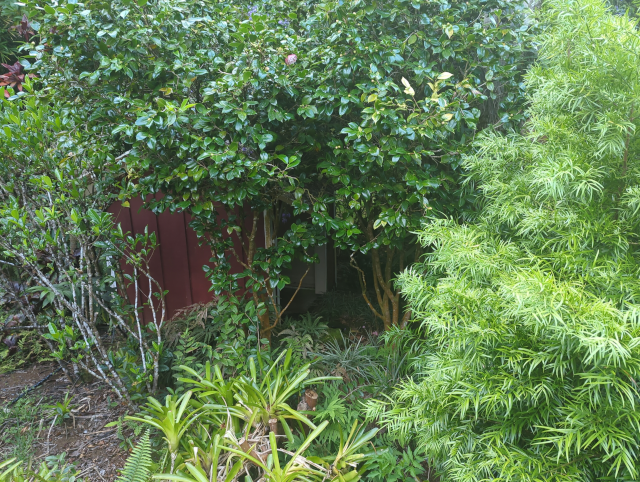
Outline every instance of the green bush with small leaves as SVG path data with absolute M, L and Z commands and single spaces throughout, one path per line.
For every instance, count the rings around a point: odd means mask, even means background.
M 33 72 L 37 72 L 43 88 L 51 88 L 86 109 L 90 131 L 105 138 L 126 177 L 122 196 L 163 192 L 150 203 L 155 210 L 185 210 L 192 216 L 191 225 L 212 248 L 218 267 L 207 272 L 217 293 L 249 289 L 256 303 L 265 302 L 269 310 L 261 320 L 266 337 L 284 315 L 274 291 L 290 282 L 287 270 L 295 258 L 311 263 L 316 260 L 314 248 L 332 240 L 341 248 L 371 256 L 375 297 L 369 305 L 388 328 L 403 317 L 399 294 L 393 287 L 393 275 L 415 260 L 415 234 L 427 209 L 457 212 L 461 157 L 477 132 L 488 125 L 517 126 L 523 118 L 521 74 L 533 55 L 525 2 L 501 0 L 435 1 L 427 0 L 360 0 L 232 2 L 199 1 L 63 0 L 43 7 L 40 44 L 33 51 Z M 261 219 L 265 212 L 279 240 L 262 245 Z

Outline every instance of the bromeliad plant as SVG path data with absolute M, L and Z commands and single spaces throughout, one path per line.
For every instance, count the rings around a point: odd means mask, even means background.
M 257 422 L 271 425 L 271 432 L 277 432 L 277 424 L 280 423 L 288 439 L 293 440 L 292 433 L 287 420 L 296 420 L 312 428 L 316 427 L 307 417 L 302 415 L 291 407 L 288 402 L 294 394 L 300 392 L 309 386 L 340 378 L 327 376 L 307 378 L 311 371 L 309 363 L 299 367 L 292 367 L 292 349 L 281 353 L 276 360 L 269 364 L 264 362 L 261 356 L 256 357 L 259 365 L 257 370 L 253 358 L 249 360 L 250 370 L 250 376 L 240 376 L 236 384 L 238 391 L 236 397 L 242 406 L 248 408 L 249 424 L 253 425 Z M 278 363 L 284 358 L 281 368 Z
M 149 401 L 145 408 L 146 414 L 144 418 L 136 417 L 127 417 L 127 419 L 144 423 L 161 431 L 164 435 L 165 440 L 167 444 L 168 453 L 171 458 L 171 473 L 173 471 L 180 447 L 180 443 L 191 424 L 195 422 L 199 415 L 197 410 L 188 410 L 192 392 L 188 392 L 179 397 L 175 395 L 167 395 L 165 401 L 164 405 L 152 397 L 149 397 Z
M 169 395 L 164 406 L 151 397 L 144 416 L 128 417 L 160 430 L 165 435 L 167 455 L 171 456 L 171 464 L 161 463 L 170 472 L 154 478 L 187 482 L 257 480 L 274 482 L 336 480 L 358 481 L 359 477 L 358 465 L 368 454 L 363 448 L 377 434 L 377 429 L 366 431 L 355 423 L 347 439 L 342 441 L 337 455 L 322 458 L 305 455 L 310 446 L 327 427 L 327 420 L 317 425 L 304 413 L 292 407 L 306 388 L 336 377 L 309 378 L 309 364 L 299 367 L 292 363 L 292 351 L 288 350 L 269 363 L 258 355 L 257 364 L 250 359 L 250 375 L 226 378 L 219 366 L 207 367 L 202 375 L 187 367 L 180 367 L 194 378 L 183 378 L 181 382 L 193 389 L 181 396 Z M 294 452 L 281 448 L 284 435 L 292 442 L 294 438 L 300 441 Z
M 209 363 L 206 364 L 204 375 L 197 374 L 191 367 L 183 366 L 179 368 L 195 378 L 178 378 L 181 383 L 191 384 L 209 413 L 225 418 L 231 412 L 235 417 L 232 421 L 235 431 L 239 432 L 239 418 L 243 420 L 247 428 L 261 424 L 270 427 L 270 430 L 277 433 L 280 425 L 289 440 L 294 440 L 289 424 L 293 421 L 315 428 L 308 418 L 289 405 L 292 396 L 310 386 L 339 378 L 337 377 L 316 377 L 308 379 L 311 369 L 309 364 L 292 366 L 293 350 L 289 349 L 281 353 L 276 360 L 269 362 L 259 353 L 255 357 L 258 362 L 257 368 L 253 356 L 248 361 L 250 375 L 241 375 L 233 379 L 224 379 L 220 367 L 216 365 L 212 371 Z

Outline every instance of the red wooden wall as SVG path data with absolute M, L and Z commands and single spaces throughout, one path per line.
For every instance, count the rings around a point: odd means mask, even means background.
M 150 275 L 161 284 L 164 290 L 168 290 L 165 300 L 167 309 L 167 319 L 171 318 L 177 310 L 196 303 L 205 303 L 213 299 L 213 295 L 209 290 L 211 284 L 207 279 L 203 270 L 203 265 L 215 266 L 210 260 L 212 256 L 210 248 L 205 245 L 199 246 L 197 235 L 189 226 L 190 216 L 185 213 L 164 213 L 157 215 L 150 211 L 142 208 L 143 202 L 141 198 L 130 199 L 130 208 L 125 208 L 119 203 L 112 205 L 109 211 L 114 214 L 116 223 L 120 223 L 124 232 L 129 232 L 133 235 L 142 234 L 148 225 L 149 232 L 156 232 L 158 246 L 150 261 Z M 141 275 L 138 280 L 140 295 L 140 306 L 146 299 L 143 294 L 148 286 L 148 279 Z M 233 272 L 241 272 L 242 268 L 233 255 L 229 252 L 227 257 L 231 263 Z M 147 323 L 152 320 L 152 313 L 149 307 L 144 308 L 144 318 Z M 259 226 L 260 238 L 258 244 L 264 246 L 264 226 Z M 239 238 L 233 238 L 236 253 L 242 252 Z M 131 286 L 128 292 L 131 303 L 134 299 L 135 288 Z M 125 267 L 130 275 L 133 269 Z M 218 216 L 225 216 L 223 212 Z

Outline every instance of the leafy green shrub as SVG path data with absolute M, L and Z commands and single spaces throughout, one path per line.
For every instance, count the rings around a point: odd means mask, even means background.
M 424 453 L 418 451 L 414 451 L 409 447 L 405 448 L 402 452 L 393 447 L 375 453 L 375 457 L 371 457 L 366 466 L 367 471 L 365 481 L 370 482 L 414 482 L 417 480 L 423 480 L 422 477 L 427 471 L 423 465 L 425 458 Z
M 468 159 L 469 181 L 481 189 L 480 210 L 474 224 L 461 225 L 450 219 L 430 221 L 419 236 L 429 252 L 423 264 L 399 277 L 404 294 L 409 298 L 416 320 L 415 331 L 397 336 L 413 354 L 414 376 L 394 391 L 389 401 L 370 402 L 367 410 L 400 439 L 415 439 L 445 481 L 462 480 L 571 481 L 640 480 L 640 421 L 638 380 L 640 376 L 640 246 L 639 242 L 640 164 L 638 55 L 640 48 L 636 23 L 611 13 L 600 0 L 549 0 L 544 8 L 545 31 L 540 37 L 540 61 L 526 77 L 530 94 L 530 119 L 522 133 L 482 135 L 477 155 Z
M 247 375 L 249 369 L 247 362 L 248 358 L 260 352 L 257 327 L 259 322 L 255 305 L 234 298 L 221 297 L 206 305 L 191 307 L 177 316 L 166 325 L 163 335 L 166 340 L 166 361 L 171 367 L 174 379 L 172 385 L 178 393 L 186 389 L 181 379 L 183 372 L 181 367 L 186 366 L 197 372 L 203 372 L 207 364 L 213 362 L 220 367 L 225 376 Z M 268 351 L 264 351 L 262 357 L 269 357 Z
M 37 91 L 27 76 L 22 93 L 0 87 L 0 239 L 0 285 L 3 292 L 11 295 L 5 304 L 12 313 L 18 313 L 25 324 L 37 327 L 44 332 L 45 342 L 55 358 L 71 362 L 68 377 L 82 372 L 104 381 L 121 397 L 128 398 L 129 392 L 144 387 L 149 391 L 157 390 L 162 349 L 161 329 L 166 312 L 162 287 L 149 275 L 149 261 L 157 244 L 155 234 L 146 231 L 133 237 L 114 224 L 113 215 L 106 211 L 115 200 L 114 187 L 120 174 L 111 153 L 94 132 L 87 133 L 85 113 L 50 91 Z M 129 363 L 125 376 L 107 347 L 97 325 L 107 325 L 112 331 L 117 327 L 135 347 L 135 363 Z M 140 313 L 146 306 L 156 314 L 143 331 Z
M 257 306 L 262 301 L 270 307 L 261 317 L 263 335 L 268 336 L 285 314 L 274 291 L 291 281 L 286 273 L 294 258 L 315 262 L 314 248 L 333 238 L 337 246 L 371 257 L 375 297 L 369 305 L 388 328 L 401 317 L 400 295 L 392 286 L 393 274 L 415 260 L 415 234 L 426 209 L 455 209 L 460 157 L 478 130 L 489 124 L 518 125 L 522 118 L 521 72 L 530 59 L 531 44 L 525 2 L 506 0 L 479 0 L 436 2 L 429 0 L 361 0 L 232 2 L 96 0 L 79 6 L 75 0 L 63 0 L 46 8 L 40 30 L 44 44 L 35 50 L 35 66 L 43 83 L 88 109 L 94 127 L 113 134 L 109 140 L 119 154 L 129 182 L 127 194 L 164 192 L 150 204 L 155 210 L 186 210 L 192 215 L 192 225 L 213 250 L 218 267 L 208 273 L 218 294 L 248 287 Z M 260 219 L 265 212 L 278 238 L 260 246 Z M 230 271 L 234 258 L 242 268 L 238 274 Z
M 13 0 L 0 0 L 0 63 L 13 63 L 17 54 L 17 49 L 20 39 L 13 27 L 18 24 L 21 16 L 20 9 Z
M 303 337 L 308 336 L 317 341 L 322 340 L 327 335 L 328 329 L 328 325 L 322 321 L 322 316 L 314 315 L 310 313 L 305 313 L 296 319 L 290 318 L 285 318 L 282 328 L 279 333 L 279 335 L 283 334 L 284 330 L 294 328 L 297 334 Z
M 316 408 L 316 412 L 313 416 L 314 423 L 328 421 L 327 428 L 319 435 L 318 440 L 319 446 L 315 449 L 321 453 L 326 454 L 336 450 L 342 435 L 343 427 L 351 426 L 355 421 L 361 418 L 361 410 L 358 405 L 344 390 L 354 387 L 351 385 L 346 385 L 341 382 L 335 382 L 327 384 L 320 389 L 321 398 Z
M 328 335 L 328 325 L 320 321 L 322 317 L 307 313 L 297 319 L 285 318 L 281 329 L 278 333 L 278 342 L 286 348 L 291 348 L 295 354 L 305 359 L 310 358 L 322 348 L 322 343 Z

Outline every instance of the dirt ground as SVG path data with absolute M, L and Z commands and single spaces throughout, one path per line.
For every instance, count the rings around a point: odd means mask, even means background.
M 67 454 L 66 461 L 75 463 L 85 480 L 110 482 L 115 480 L 126 459 L 128 451 L 120 447 L 121 440 L 117 437 L 117 427 L 108 428 L 104 426 L 128 412 L 124 405 L 116 403 L 110 391 L 99 383 L 78 384 L 73 385 L 62 372 L 58 372 L 28 394 L 29 399 L 43 407 L 41 417 L 36 416 L 30 424 L 20 430 L 37 430 L 37 434 L 32 444 L 31 451 L 37 463 L 49 455 Z M 0 410 L 7 410 L 10 403 L 26 389 L 33 386 L 56 369 L 56 365 L 52 363 L 34 365 L 28 368 L 0 375 Z M 73 395 L 71 416 L 63 425 L 52 425 L 53 419 L 52 410 L 43 408 L 48 404 L 54 404 L 63 401 L 66 393 Z M 2 434 L 13 422 L 10 418 L 0 425 L 0 461 L 10 454 L 11 448 Z

